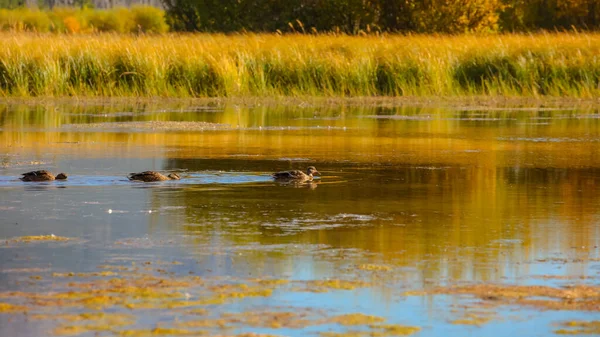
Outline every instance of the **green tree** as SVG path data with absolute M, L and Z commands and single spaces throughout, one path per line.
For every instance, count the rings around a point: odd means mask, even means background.
M 412 18 L 418 32 L 435 32 L 454 33 L 496 31 L 498 27 L 498 13 L 501 6 L 500 0 L 424 0 L 416 2 Z
M 25 0 L 0 0 L 0 8 L 11 9 L 12 9 L 25 6 L 26 3 Z

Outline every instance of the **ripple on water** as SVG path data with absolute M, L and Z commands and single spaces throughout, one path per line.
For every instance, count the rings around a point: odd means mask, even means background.
M 587 143 L 593 143 L 600 142 L 600 139 L 592 138 L 583 138 L 561 137 L 498 137 L 497 140 L 501 141 L 524 142 L 536 142 L 559 143 L 572 143 L 576 142 Z
M 265 227 L 277 228 L 285 230 L 286 232 L 278 235 L 289 235 L 297 232 L 311 230 L 331 229 L 333 228 L 353 226 L 360 226 L 364 224 L 368 224 L 372 221 L 379 218 L 373 215 L 341 213 L 336 215 L 330 216 L 323 218 L 319 218 L 313 217 L 317 214 L 308 215 L 310 216 L 306 218 L 280 219 L 281 221 L 261 224 Z

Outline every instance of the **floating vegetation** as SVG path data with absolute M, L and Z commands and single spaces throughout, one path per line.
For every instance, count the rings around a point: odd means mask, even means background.
M 358 269 L 368 271 L 390 271 L 392 268 L 388 266 L 383 265 L 369 264 L 362 264 L 357 266 Z
M 30 321 L 55 321 L 54 334 L 62 336 L 73 336 L 90 333 L 107 333 L 117 336 L 181 336 L 204 335 L 248 327 L 301 329 L 311 326 L 330 324 L 337 324 L 341 326 L 363 326 L 386 336 L 399 329 L 393 325 L 378 325 L 385 322 L 385 318 L 358 313 L 351 313 L 331 316 L 325 311 L 313 308 L 258 308 L 241 312 L 227 312 L 223 309 L 214 311 L 215 307 L 254 297 L 270 297 L 275 289 L 282 287 L 291 290 L 321 292 L 350 290 L 370 285 L 360 281 L 332 279 L 328 280 L 297 281 L 291 284 L 289 280 L 256 278 L 243 280 L 225 280 L 218 278 L 204 278 L 190 275 L 177 276 L 169 271 L 169 267 L 175 268 L 181 262 L 143 261 L 128 266 L 105 264 L 98 266 L 99 272 L 46 272 L 53 277 L 53 288 L 51 292 L 38 292 L 10 291 L 0 292 L 0 312 L 16 315 L 26 313 Z M 153 310 L 165 310 L 176 313 L 171 322 L 163 321 L 150 329 L 134 326 L 141 316 Z M 161 266 L 165 272 L 158 271 L 150 266 Z M 43 279 L 36 275 L 35 279 Z
M 405 295 L 445 294 L 452 295 L 471 295 L 477 297 L 491 305 L 518 305 L 534 307 L 541 309 L 556 310 L 600 311 L 600 286 L 577 285 L 560 288 L 545 286 L 494 285 L 492 284 L 476 284 L 478 285 L 458 286 L 440 287 L 425 291 L 419 292 L 406 292 Z
M 405 336 L 410 335 L 417 332 L 422 329 L 419 327 L 402 325 L 398 324 L 387 324 L 385 325 L 373 325 L 369 326 L 373 329 L 380 330 L 379 336 Z
M 158 336 L 199 336 L 207 334 L 205 331 L 201 331 L 184 329 L 162 328 L 157 327 L 157 328 L 146 330 L 122 330 L 117 332 L 117 336 L 130 337 L 135 337 Z
M 344 326 L 365 325 L 384 322 L 385 320 L 384 318 L 376 316 L 362 314 L 360 313 L 353 314 L 349 314 L 337 316 L 330 319 L 331 322 L 334 322 Z
M 354 330 L 343 332 L 324 332 L 320 333 L 320 337 L 375 337 L 408 336 L 413 334 L 421 330 L 419 327 L 401 325 L 399 324 L 388 324 L 384 325 L 369 325 L 370 330 L 362 331 L 358 331 Z
M 554 333 L 558 334 L 567 335 L 578 335 L 583 334 L 596 335 L 600 335 L 600 321 L 571 321 L 569 322 L 565 322 L 560 324 L 563 328 L 555 330 Z
M 305 288 L 299 289 L 295 289 L 300 291 L 321 292 L 327 292 L 333 290 L 352 290 L 363 287 L 367 287 L 371 284 L 361 281 L 346 280 L 334 279 L 328 280 L 317 280 L 304 282 Z
M 298 312 L 282 311 L 280 312 L 256 311 L 251 312 L 235 313 L 227 313 L 222 316 L 223 320 L 229 324 L 235 324 L 245 326 L 262 327 L 275 329 L 284 328 L 289 328 L 298 329 L 313 325 L 319 324 L 318 317 L 309 311 L 303 312 Z
M 17 237 L 6 240 L 7 243 L 28 243 L 32 242 L 55 241 L 66 241 L 73 240 L 72 238 L 57 236 L 53 234 L 48 235 L 28 236 L 25 236 Z
M 455 320 L 450 323 L 454 324 L 467 325 L 472 325 L 479 326 L 489 322 L 492 318 L 492 317 L 488 315 L 484 315 L 473 313 L 468 313 L 463 317 Z
M 11 303 L 6 303 L 0 302 L 0 313 L 20 313 L 27 312 L 28 308 L 24 306 L 9 304 Z
M 81 278 L 90 277 L 106 277 L 119 275 L 117 273 L 110 271 L 102 271 L 104 272 L 100 272 L 78 273 L 71 272 L 65 273 L 52 273 L 53 278 L 54 277 L 77 277 Z
M 53 333 L 56 335 L 61 336 L 71 336 L 78 335 L 91 331 L 91 330 L 84 326 L 74 326 L 68 325 L 70 326 L 60 326 L 54 329 Z

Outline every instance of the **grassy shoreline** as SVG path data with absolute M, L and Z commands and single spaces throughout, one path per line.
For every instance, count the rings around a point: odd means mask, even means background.
M 321 97 L 315 96 L 293 97 L 260 97 L 256 96 L 238 97 L 212 97 L 190 98 L 164 97 L 87 97 L 77 96 L 73 97 L 63 96 L 59 97 L 44 96 L 40 97 L 6 97 L 1 100 L 0 106 L 109 106 L 136 105 L 165 106 L 213 106 L 217 107 L 238 106 L 243 108 L 256 107 L 330 107 L 334 108 L 343 107 L 404 108 L 402 107 L 462 109 L 487 111 L 499 109 L 516 111 L 523 110 L 537 110 L 541 109 L 560 110 L 578 109 L 588 111 L 594 111 L 600 108 L 600 97 L 592 98 L 548 97 L 515 97 L 493 96 L 442 96 L 418 97 L 414 96 L 406 97 Z
M 159 97 L 163 98 L 234 97 L 372 97 L 376 96 L 425 98 L 432 97 L 522 97 L 531 99 L 560 98 L 592 100 L 600 94 L 600 34 L 586 33 L 560 33 L 531 35 L 449 36 L 354 36 L 249 34 L 237 35 L 201 34 L 140 35 L 62 35 L 20 33 L 16 34 L 0 34 L 0 97 Z

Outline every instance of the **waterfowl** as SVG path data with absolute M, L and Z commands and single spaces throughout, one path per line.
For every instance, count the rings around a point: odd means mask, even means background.
M 278 172 L 271 175 L 276 180 L 284 180 L 305 181 L 309 181 L 313 179 L 313 174 L 320 174 L 314 166 L 307 167 L 306 173 L 300 170 L 294 170 Z
M 128 176 L 129 180 L 136 181 L 153 182 L 157 181 L 176 180 L 180 180 L 180 176 L 176 173 L 172 173 L 167 176 L 155 171 L 147 171 L 139 173 L 132 173 Z
M 43 170 L 39 170 L 37 171 L 33 171 L 25 173 L 23 173 L 21 178 L 19 178 L 20 180 L 25 181 L 47 181 L 62 180 L 66 180 L 68 176 L 64 173 L 59 173 L 59 174 L 55 176 L 51 173 L 49 171 Z

